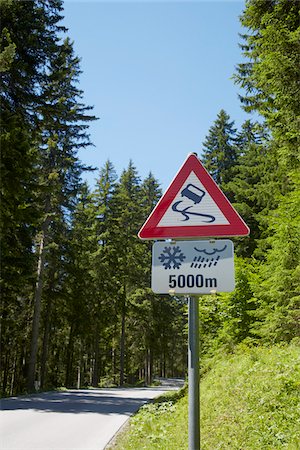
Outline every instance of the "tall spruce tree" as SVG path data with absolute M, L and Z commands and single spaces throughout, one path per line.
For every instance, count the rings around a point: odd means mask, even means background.
M 1 18 L 1 26 L 2 52 L 8 52 L 9 56 L 1 75 L 0 81 L 1 103 L 2 111 L 4 110 L 19 114 L 33 125 L 38 115 L 37 108 L 41 101 L 41 87 L 45 78 L 45 66 L 51 57 L 60 38 L 59 34 L 67 29 L 58 24 L 62 18 L 62 0 L 29 0 L 25 2 L 14 0 L 2 0 L 0 4 Z
M 112 202 L 113 213 L 111 221 L 109 238 L 114 242 L 114 255 L 117 278 L 118 295 L 119 299 L 120 327 L 120 385 L 124 383 L 126 375 L 126 366 L 128 362 L 128 358 L 126 358 L 126 320 L 129 308 L 129 297 L 132 292 L 139 283 L 140 269 L 140 264 L 142 259 L 143 253 L 137 234 L 143 219 L 142 209 L 140 204 L 141 194 L 140 178 L 131 160 L 127 169 L 123 171 L 116 189 Z
M 58 25 L 62 8 L 62 1 L 35 1 L 21 2 L 10 0 L 4 0 L 0 2 L 1 22 L 1 64 L 0 87 L 1 115 L 1 220 L 3 225 L 1 232 L 1 246 L 2 252 L 1 261 L 4 268 L 1 274 L 4 288 L 1 318 L 2 324 L 2 349 L 9 338 L 12 347 L 19 348 L 21 354 L 16 363 L 10 360 L 10 356 L 4 357 L 7 363 L 16 368 L 11 376 L 15 379 L 12 385 L 18 385 L 18 389 L 22 389 L 23 366 L 19 367 L 19 361 L 26 361 L 26 345 L 23 338 L 21 348 L 7 324 L 15 324 L 14 317 L 22 317 L 26 321 L 18 324 L 19 328 L 24 330 L 27 336 L 29 296 L 33 286 L 33 259 L 34 239 L 40 214 L 37 198 L 38 159 L 39 155 L 37 143 L 39 135 L 39 129 L 37 125 L 38 111 L 41 101 L 40 91 L 44 80 L 44 68 L 52 53 L 58 39 L 57 34 L 64 29 Z M 27 314 L 17 314 L 20 307 L 25 310 Z M 0 357 L 2 363 L 4 358 Z
M 46 247 L 49 242 L 50 230 L 56 220 L 63 216 L 67 210 L 71 208 L 80 182 L 80 176 L 84 168 L 78 159 L 77 154 L 78 149 L 86 147 L 91 144 L 87 133 L 88 123 L 96 118 L 85 113 L 92 108 L 86 106 L 81 103 L 82 91 L 77 88 L 76 84 L 80 73 L 79 60 L 74 54 L 71 42 L 67 38 L 62 44 L 58 45 L 49 62 L 49 70 L 45 68 L 47 74 L 42 92 L 43 101 L 39 109 L 40 115 L 39 119 L 41 130 L 41 139 L 39 164 L 40 172 L 39 182 L 41 187 L 39 202 L 43 213 L 37 242 L 38 250 L 38 264 L 35 294 L 31 346 L 28 373 L 28 387 L 31 391 L 34 387 L 35 367 L 38 349 L 38 342 L 43 284 L 43 275 L 46 259 Z
M 110 331 L 115 325 L 117 318 L 117 302 L 116 279 L 113 254 L 114 254 L 114 245 L 109 239 L 109 227 L 110 219 L 113 213 L 111 204 L 115 189 L 117 180 L 117 176 L 112 163 L 108 160 L 100 170 L 95 189 L 92 198 L 94 210 L 94 225 L 90 235 L 90 240 L 94 235 L 94 246 L 90 255 L 90 271 L 95 289 L 93 332 L 92 350 L 93 354 L 93 370 L 92 383 L 94 387 L 98 385 L 101 372 L 101 358 L 103 362 L 103 355 L 111 354 L 114 355 L 116 350 L 113 344 L 113 340 L 109 337 Z M 107 361 L 104 365 L 109 368 L 113 379 L 115 375 L 115 369 L 112 361 Z
M 232 168 L 236 165 L 238 156 L 238 149 L 236 145 L 236 130 L 234 127 L 234 121 L 230 121 L 230 116 L 222 109 L 218 114 L 214 123 L 210 128 L 203 145 L 202 161 L 205 167 L 212 176 L 215 181 L 225 192 L 225 193 L 232 202 L 234 195 L 230 192 L 225 190 L 224 187 L 232 177 Z
M 64 364 L 64 373 L 65 377 L 64 382 L 67 386 L 73 386 L 80 385 L 84 376 L 84 357 L 89 351 L 89 344 L 94 337 L 94 328 L 98 323 L 96 307 L 99 301 L 93 274 L 93 270 L 91 254 L 96 251 L 97 245 L 97 240 L 94 230 L 96 213 L 93 202 L 93 196 L 86 183 L 81 188 L 77 199 L 76 206 L 72 214 L 72 228 L 70 232 L 68 246 L 68 261 L 66 269 L 66 280 L 65 280 L 67 295 L 66 311 L 67 321 L 67 346 Z
M 253 331 L 257 334 L 266 342 L 271 343 L 283 341 L 290 342 L 293 338 L 300 339 L 300 303 L 299 286 L 300 264 L 300 180 L 299 174 L 293 177 L 294 188 L 282 198 L 277 209 L 270 211 L 267 217 L 269 228 L 272 232 L 268 237 L 269 250 L 266 254 L 266 262 L 260 265 L 257 275 L 252 285 L 257 303 L 256 322 L 253 326 Z
M 235 80 L 244 90 L 241 96 L 242 103 L 246 111 L 255 111 L 262 115 L 270 132 L 270 138 L 265 159 L 266 168 L 260 183 L 260 194 L 265 194 L 264 205 L 269 198 L 270 207 L 263 209 L 257 216 L 267 245 L 263 249 L 264 262 L 260 264 L 252 285 L 258 305 L 254 332 L 268 342 L 284 340 L 289 341 L 300 333 L 296 322 L 299 315 L 299 301 L 295 284 L 299 268 L 299 207 L 298 203 L 299 195 L 299 106 L 300 102 L 299 79 L 299 37 L 300 33 L 299 16 L 299 1 L 279 0 L 269 1 L 249 0 L 241 19 L 242 24 L 247 30 L 247 34 L 243 35 L 242 48 L 247 61 L 238 66 Z
M 276 150 L 265 130 L 263 126 L 257 123 L 252 124 L 248 119 L 242 126 L 241 131 L 237 133 L 237 143 L 239 150 L 239 156 L 237 160 L 237 164 L 233 167 L 231 180 L 224 186 L 226 191 L 234 192 L 234 205 L 248 225 L 251 231 L 249 236 L 237 241 L 236 251 L 239 255 L 250 257 L 255 250 L 257 256 L 263 257 L 263 242 L 267 227 L 263 219 L 270 209 L 275 208 L 278 203 L 276 195 L 281 193 L 285 189 L 283 181 L 283 174 L 276 158 Z
M 244 12 L 241 17 L 241 23 L 248 30 L 248 34 L 242 35 L 243 41 L 241 45 L 246 61 L 238 65 L 234 80 L 244 91 L 240 97 L 245 111 L 256 111 L 264 117 L 278 146 L 278 157 L 288 170 L 300 167 L 300 153 L 296 149 L 300 148 L 299 127 L 300 100 L 299 83 L 299 67 L 300 63 L 299 44 L 300 31 L 299 18 L 300 6 L 298 0 L 276 0 L 272 1 L 254 0 L 248 0 Z
M 150 291 L 151 245 L 149 242 L 139 242 L 140 255 L 139 262 L 140 273 L 139 286 L 135 289 L 130 298 L 133 311 L 129 319 L 129 326 L 132 330 L 129 342 L 130 352 L 133 356 L 131 370 L 134 374 L 135 370 L 139 370 L 139 376 L 145 379 L 146 384 L 151 384 L 153 375 L 153 367 L 158 338 L 155 334 L 155 319 L 157 311 L 157 297 Z M 154 177 L 151 171 L 148 176 L 143 182 L 141 186 L 140 198 L 141 218 L 142 222 L 148 217 L 161 196 L 161 192 L 158 181 Z

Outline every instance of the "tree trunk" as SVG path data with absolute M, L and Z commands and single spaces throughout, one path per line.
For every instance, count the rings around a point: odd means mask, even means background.
M 16 352 L 13 363 L 12 378 L 11 376 L 10 390 L 9 395 L 11 396 L 13 395 L 15 380 L 16 373 L 17 367 L 17 354 Z
M 152 357 L 152 353 L 150 348 L 147 348 L 145 358 L 145 384 L 147 385 L 151 385 L 152 381 L 153 371 L 152 365 L 153 365 Z
M 41 235 L 39 253 L 36 285 L 34 303 L 34 310 L 32 326 L 32 331 L 31 346 L 29 363 L 28 368 L 27 387 L 29 391 L 35 391 L 35 380 L 36 364 L 38 348 L 38 342 L 40 321 L 41 309 L 41 303 L 43 284 L 43 277 L 45 261 L 45 241 L 46 229 L 48 225 L 45 222 L 43 228 Z
M 115 385 L 116 383 L 116 372 L 117 374 L 116 365 L 116 350 L 114 345 L 114 343 L 111 352 L 112 364 L 112 368 L 113 382 Z
M 66 387 L 70 386 L 71 384 L 71 378 L 73 362 L 74 342 L 74 327 L 72 322 L 70 329 L 69 338 L 69 340 L 67 349 L 66 366 L 66 376 L 65 383 Z
M 76 385 L 77 389 L 80 389 L 81 383 L 81 362 L 79 361 L 77 368 L 77 383 Z
M 118 329 L 117 324 L 115 321 L 113 337 L 112 341 L 111 356 L 112 360 L 111 361 L 112 365 L 113 383 L 116 384 L 117 384 L 117 373 L 119 377 L 119 373 L 117 365 L 117 361 L 118 359 L 117 355 Z
M 92 379 L 92 386 L 94 387 L 98 387 L 99 379 L 99 326 L 97 325 L 96 327 L 94 344 L 95 348 L 94 349 L 94 361 Z
M 6 394 L 7 385 L 8 381 L 8 375 L 9 369 L 8 371 L 9 365 L 9 352 L 6 352 L 5 356 L 4 371 L 2 385 L 2 395 L 5 396 Z
M 83 373 L 84 373 L 84 365 L 85 367 L 84 361 L 83 361 L 82 360 L 82 352 L 81 345 L 81 341 L 79 338 L 79 347 L 77 367 L 77 383 L 76 385 L 77 389 L 80 389 L 81 385 L 81 376 L 82 362 L 83 362 Z
M 51 296 L 48 300 L 46 311 L 45 324 L 44 334 L 43 341 L 43 345 L 41 361 L 41 388 L 45 388 L 46 368 L 47 360 L 48 356 L 48 352 L 50 333 L 51 316 L 52 306 L 52 300 Z M 52 285 L 50 288 L 50 293 L 52 290 Z M 52 283 L 54 281 L 51 281 L 51 285 Z
M 123 386 L 124 382 L 125 374 L 124 375 L 125 361 L 125 328 L 126 308 L 126 294 L 125 292 L 123 298 L 122 311 L 121 328 L 120 349 L 120 386 Z
M 147 385 L 151 385 L 152 381 L 152 354 L 151 349 L 148 348 L 147 351 L 147 366 L 146 379 L 146 383 Z

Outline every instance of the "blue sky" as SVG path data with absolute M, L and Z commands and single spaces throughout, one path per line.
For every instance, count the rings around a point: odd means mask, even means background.
M 236 66 L 242 59 L 238 33 L 242 31 L 238 18 L 244 7 L 244 3 L 239 1 L 164 1 L 108 2 L 96 1 L 78 1 L 66 0 L 64 4 L 64 24 L 69 30 L 67 34 L 74 42 L 75 53 L 81 58 L 80 88 L 84 91 L 84 103 L 94 106 L 94 114 L 100 118 L 90 128 L 91 139 L 95 146 L 80 152 L 80 158 L 85 163 L 100 167 L 110 158 L 119 176 L 131 158 L 143 180 L 151 171 L 165 190 L 188 154 L 196 151 L 201 159 L 202 143 L 222 107 L 239 127 L 247 116 L 242 110 L 238 98 L 239 91 L 231 79 Z M 92 187 L 97 171 L 86 177 Z

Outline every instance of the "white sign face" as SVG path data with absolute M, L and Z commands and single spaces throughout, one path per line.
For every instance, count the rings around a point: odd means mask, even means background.
M 235 287 L 234 270 L 234 260 L 233 243 L 229 240 L 211 240 L 207 241 L 197 240 L 198 241 L 159 242 L 155 242 L 153 246 L 152 261 L 152 289 L 155 293 L 180 294 L 210 294 L 218 292 L 229 292 L 233 291 Z
M 163 217 L 158 224 L 158 227 L 177 226 L 196 226 L 225 225 L 229 225 L 228 221 L 215 202 L 205 188 L 194 172 L 192 171 Z

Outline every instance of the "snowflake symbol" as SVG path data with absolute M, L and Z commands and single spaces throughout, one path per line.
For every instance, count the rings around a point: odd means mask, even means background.
M 165 247 L 159 258 L 166 270 L 167 269 L 172 269 L 172 263 L 173 265 L 173 269 L 179 269 L 180 266 L 184 259 L 186 258 L 179 247 L 180 246 L 175 246 L 177 247 Z

